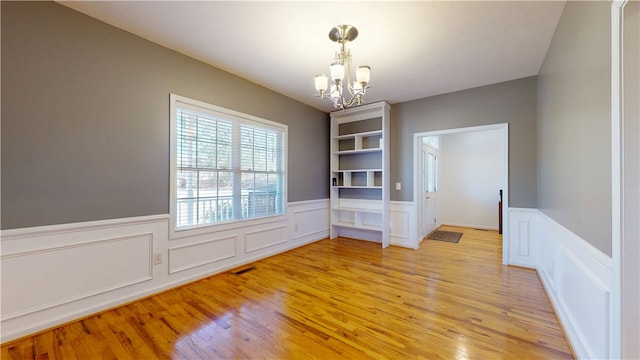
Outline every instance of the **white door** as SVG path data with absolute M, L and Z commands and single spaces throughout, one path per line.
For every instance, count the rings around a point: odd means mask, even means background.
M 421 158 L 422 172 L 421 176 L 422 180 L 421 191 L 421 233 L 421 239 L 436 229 L 438 216 L 437 180 L 438 170 L 438 150 L 424 143 L 422 145 Z

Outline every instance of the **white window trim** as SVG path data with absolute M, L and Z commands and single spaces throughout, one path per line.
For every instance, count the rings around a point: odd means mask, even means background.
M 230 230 L 238 228 L 282 221 L 286 220 L 288 201 L 288 126 L 283 124 L 228 109 L 204 102 L 171 93 L 170 98 L 170 197 L 170 213 L 169 235 L 170 239 L 184 238 L 214 232 Z M 177 130 L 176 123 L 178 103 L 192 109 L 217 115 L 222 114 L 232 120 L 247 120 L 265 127 L 285 131 L 284 158 L 283 201 L 283 213 L 256 218 L 242 219 L 218 223 L 202 225 L 176 230 L 176 176 L 177 166 L 176 162 L 177 154 Z

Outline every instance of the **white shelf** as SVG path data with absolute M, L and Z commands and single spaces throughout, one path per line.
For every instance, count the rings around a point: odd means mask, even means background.
M 348 227 L 354 229 L 359 229 L 381 231 L 382 229 L 383 210 L 379 208 L 344 207 L 338 207 L 336 208 L 332 208 L 333 213 L 334 213 L 332 225 L 335 225 L 343 227 Z
M 359 208 L 340 207 L 336 208 L 332 208 L 332 210 L 336 211 L 340 211 L 359 212 L 363 213 L 382 214 L 382 209 Z
M 335 188 L 360 189 L 382 189 L 382 186 L 349 186 L 338 185 L 334 186 L 331 186 Z
M 332 187 L 345 188 L 382 188 L 382 181 L 383 169 L 362 169 L 360 170 L 337 170 L 332 172 Z
M 332 226 L 336 226 L 349 228 L 358 229 L 369 230 L 376 231 L 380 231 L 383 229 L 379 226 L 374 226 L 368 225 L 370 226 L 363 225 L 359 225 L 348 223 L 334 222 L 336 223 L 332 223 Z
M 331 170 L 334 172 L 339 172 L 343 173 L 348 172 L 354 173 L 352 172 L 381 172 L 384 170 L 380 169 L 340 169 L 338 170 Z
M 356 131 L 341 135 L 337 135 L 336 132 L 339 132 L 339 124 L 336 131 L 332 131 L 333 137 L 332 145 L 333 151 L 339 154 L 348 154 L 373 151 L 382 151 L 384 141 L 383 140 L 383 130 L 381 126 L 375 130 L 369 130 L 377 124 L 366 123 L 375 119 L 368 119 L 363 121 L 366 125 L 367 131 L 358 132 L 358 127 L 351 127 L 345 130 Z M 358 124 L 357 120 L 350 123 L 353 124 Z
M 348 150 L 335 151 L 334 154 L 342 155 L 349 154 L 369 153 L 370 152 L 382 152 L 382 148 L 368 148 L 364 149 Z
M 357 133 L 349 134 L 334 136 L 333 139 L 340 140 L 344 140 L 355 139 L 358 137 L 367 137 L 382 136 L 383 133 L 382 130 L 375 130 L 377 131 L 372 131 Z

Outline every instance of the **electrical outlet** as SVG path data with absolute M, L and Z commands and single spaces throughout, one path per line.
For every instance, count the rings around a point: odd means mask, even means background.
M 153 263 L 154 265 L 158 265 L 162 263 L 162 253 L 154 253 L 153 258 Z
M 395 187 L 396 190 L 401 190 L 401 184 L 400 182 L 396 182 Z

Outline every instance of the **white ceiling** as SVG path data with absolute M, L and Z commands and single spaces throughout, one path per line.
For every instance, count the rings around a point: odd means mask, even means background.
M 357 27 L 360 36 L 350 44 L 354 66 L 371 65 L 371 86 L 364 100 L 371 102 L 382 100 L 395 103 L 534 75 L 538 73 L 564 6 L 565 1 L 480 1 L 376 2 L 240 1 L 62 1 L 64 5 L 152 41 L 266 87 L 326 112 L 333 110 L 329 101 L 314 97 L 314 75 L 328 72 L 328 67 L 338 46 L 327 38 L 330 29 L 337 24 L 349 24 Z

